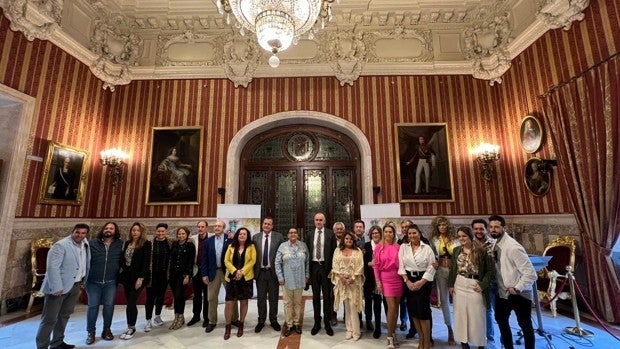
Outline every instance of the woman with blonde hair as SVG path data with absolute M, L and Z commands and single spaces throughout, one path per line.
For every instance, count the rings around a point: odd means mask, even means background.
M 332 265 L 332 282 L 334 285 L 334 308 L 337 312 L 340 303 L 344 302 L 344 307 L 346 331 L 346 339 L 352 339 L 356 342 L 360 337 L 360 323 L 358 314 L 363 310 L 363 287 L 364 279 L 363 270 L 364 266 L 363 257 L 363 253 L 357 245 L 357 238 L 354 233 L 347 231 L 342 235 L 339 247 L 335 250 Z
M 493 260 L 486 250 L 474 244 L 474 234 L 469 227 L 464 226 L 457 229 L 457 235 L 461 245 L 454 249 L 455 258 L 451 267 L 448 282 L 449 288 L 454 300 L 455 337 L 461 344 L 462 348 L 469 349 L 469 342 L 480 349 L 486 345 L 486 310 L 490 306 L 489 287 L 495 273 L 495 268 Z
M 374 268 L 377 292 L 381 294 L 386 298 L 387 308 L 387 348 L 391 349 L 399 345 L 395 338 L 394 333 L 397 320 L 400 301 L 403 291 L 403 285 L 402 278 L 398 275 L 399 263 L 398 255 L 399 251 L 399 247 L 396 236 L 395 226 L 386 224 L 383 228 L 383 239 L 381 243 L 376 246 L 373 254 L 374 262 Z
M 224 258 L 224 262 L 226 271 L 225 276 L 226 283 L 225 310 L 225 329 L 224 340 L 230 339 L 231 329 L 231 323 L 235 302 L 240 301 L 237 337 L 242 337 L 244 330 L 244 320 L 247 314 L 248 306 L 248 301 L 253 295 L 254 265 L 256 261 L 256 249 L 249 232 L 248 228 L 242 227 L 237 230 L 233 238 L 232 242 L 228 247 Z
M 136 222 L 131 226 L 128 240 L 124 244 L 120 264 L 119 281 L 123 286 L 127 304 L 126 311 L 127 325 L 127 329 L 119 338 L 128 340 L 132 338 L 136 331 L 135 326 L 138 312 L 137 307 L 137 300 L 144 288 L 149 283 L 150 273 L 150 259 L 152 244 L 147 238 L 146 228 L 143 224 Z
M 452 327 L 452 322 L 449 304 L 448 277 L 452 262 L 453 253 L 455 248 L 460 245 L 454 228 L 450 221 L 446 217 L 438 216 L 433 219 L 431 223 L 431 236 L 430 241 L 439 255 L 438 261 L 435 265 L 437 270 L 435 277 L 437 289 L 440 305 L 446 326 L 448 330 L 448 344 L 452 346 L 456 344 L 454 340 L 454 335 Z
M 190 281 L 193 274 L 193 267 L 195 263 L 195 259 L 196 249 L 194 244 L 188 240 L 190 232 L 187 227 L 179 227 L 176 232 L 177 240 L 173 242 L 170 254 L 170 266 L 169 270 L 170 274 L 169 282 L 174 295 L 174 306 L 175 318 L 169 329 L 174 330 L 181 328 L 185 323 L 184 315 L 185 305 L 185 289 Z

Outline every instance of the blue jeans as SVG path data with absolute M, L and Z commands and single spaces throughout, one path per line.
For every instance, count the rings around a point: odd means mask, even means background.
M 96 323 L 99 311 L 99 307 L 102 303 L 103 307 L 102 315 L 103 317 L 103 329 L 108 330 L 110 329 L 112 321 L 114 309 L 114 301 L 116 293 L 116 279 L 105 283 L 89 282 L 86 283 L 86 290 L 88 297 L 87 320 L 87 332 L 95 332 L 96 328 Z
M 495 301 L 497 290 L 497 286 L 489 288 L 489 296 L 490 304 L 486 312 L 486 321 L 487 319 L 486 334 L 487 340 L 494 340 L 494 328 L 493 323 L 494 319 L 493 314 L 493 310 L 495 307 Z

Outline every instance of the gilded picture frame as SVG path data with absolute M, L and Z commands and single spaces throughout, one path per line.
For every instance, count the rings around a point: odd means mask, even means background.
M 396 163 L 398 178 L 398 189 L 400 202 L 449 202 L 454 201 L 454 191 L 448 130 L 447 123 L 397 123 L 394 127 L 396 147 Z
M 40 183 L 39 203 L 44 204 L 75 205 L 81 205 L 84 199 L 89 163 L 89 152 L 71 146 L 58 143 L 52 141 L 48 141 L 47 151 L 44 160 L 44 165 Z
M 541 123 L 537 117 L 533 115 L 527 115 L 522 119 L 520 126 L 520 140 L 522 148 L 526 153 L 533 153 L 537 152 L 540 148 L 543 141 L 544 131 Z
M 154 127 L 152 131 L 147 188 L 146 205 L 196 205 L 200 203 L 200 178 L 202 178 L 202 149 L 203 127 Z
M 552 183 L 552 176 L 550 166 L 546 165 L 542 159 L 534 157 L 527 161 L 524 167 L 524 182 L 529 192 L 535 196 L 542 197 L 548 193 Z

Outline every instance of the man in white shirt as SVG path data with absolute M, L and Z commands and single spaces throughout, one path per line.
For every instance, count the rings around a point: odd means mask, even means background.
M 533 293 L 533 285 L 537 278 L 536 272 L 523 246 L 507 234 L 505 230 L 505 221 L 503 217 L 497 215 L 493 215 L 488 218 L 490 235 L 496 240 L 494 252 L 495 257 L 498 287 L 495 309 L 495 318 L 499 326 L 503 347 L 507 349 L 513 349 L 512 333 L 509 323 L 510 312 L 514 311 L 523 334 L 526 349 L 535 349 L 534 331 L 531 318 L 531 312 Z

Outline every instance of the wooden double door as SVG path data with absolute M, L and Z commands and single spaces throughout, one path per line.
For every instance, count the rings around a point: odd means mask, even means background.
M 359 152 L 352 140 L 345 135 L 329 129 L 317 126 L 295 127 L 288 126 L 271 130 L 252 139 L 243 150 L 241 162 L 240 204 L 261 204 L 262 217 L 272 216 L 274 220 L 275 230 L 285 234 L 292 226 L 299 230 L 303 239 L 306 229 L 312 227 L 315 213 L 320 212 L 325 213 L 328 227 L 338 221 L 345 223 L 347 229 L 351 229 L 353 221 L 358 217 L 361 196 Z

